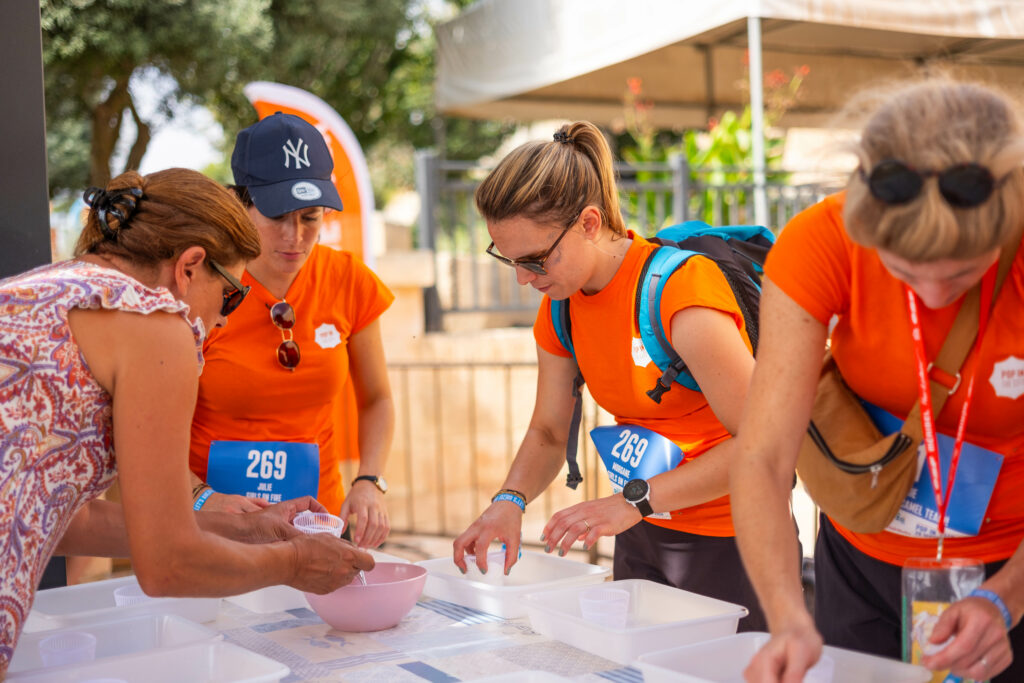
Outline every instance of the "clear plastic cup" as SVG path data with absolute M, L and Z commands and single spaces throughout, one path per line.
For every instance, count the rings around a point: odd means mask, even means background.
M 474 581 L 497 585 L 503 585 L 505 581 L 504 568 L 506 557 L 506 551 L 504 548 L 487 552 L 487 574 L 481 574 L 476 563 L 476 556 L 471 554 L 465 555 L 465 561 L 467 569 L 466 577 Z
M 94 635 L 84 632 L 68 632 L 47 637 L 40 640 L 38 645 L 40 656 L 44 666 L 56 666 L 89 662 L 95 659 L 95 653 L 97 640 Z
M 154 599 L 144 593 L 139 585 L 135 584 L 117 587 L 113 592 L 115 605 L 120 606 L 128 606 L 147 602 Z
M 629 616 L 630 592 L 624 589 L 605 587 L 596 587 L 584 590 L 579 593 L 579 601 L 581 613 L 584 619 L 590 622 L 613 629 L 624 629 Z
M 923 656 L 933 654 L 944 648 L 949 643 L 931 643 L 931 634 L 943 611 L 956 601 L 965 597 L 984 582 L 984 566 L 980 561 L 963 558 L 951 558 L 939 560 L 935 558 L 911 558 L 906 561 L 902 570 L 903 628 L 903 660 L 918 664 Z
M 806 672 L 802 683 L 832 683 L 835 672 L 835 661 L 826 654 L 822 654 L 817 663 Z
M 297 514 L 293 520 L 293 525 L 305 534 L 330 533 L 336 537 L 340 537 L 344 530 L 345 522 L 339 517 L 326 513 L 304 511 Z

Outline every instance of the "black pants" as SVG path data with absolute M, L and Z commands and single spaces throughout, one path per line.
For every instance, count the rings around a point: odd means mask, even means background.
M 749 615 L 739 621 L 738 631 L 767 631 L 766 620 L 751 583 L 743 567 L 734 537 L 718 537 L 695 535 L 642 522 L 616 536 L 612 576 L 616 579 L 645 579 L 744 606 L 749 610 Z
M 821 519 L 815 551 L 815 622 L 826 644 L 897 659 L 902 658 L 901 587 L 901 567 L 877 560 L 859 551 L 840 535 L 824 514 Z M 992 679 L 993 683 L 1024 683 L 1024 629 L 1017 626 L 1009 634 L 1014 657 L 1012 665 L 1000 675 Z M 984 565 L 986 577 L 998 571 L 1006 562 L 1002 561 Z

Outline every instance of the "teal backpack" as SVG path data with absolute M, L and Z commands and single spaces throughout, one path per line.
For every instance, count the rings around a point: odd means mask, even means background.
M 748 336 L 756 352 L 758 336 L 758 314 L 764 263 L 768 252 L 775 240 L 773 233 L 763 226 L 734 226 L 712 227 L 700 221 L 688 221 L 661 230 L 650 240 L 661 246 L 649 255 L 642 268 L 634 306 L 634 316 L 645 349 L 662 374 L 646 395 L 659 404 L 663 395 L 677 383 L 695 391 L 701 390 L 681 358 L 668 341 L 659 313 L 662 293 L 669 277 L 695 255 L 704 255 L 717 264 L 729 285 L 743 315 Z M 574 490 L 582 480 L 576 460 L 579 424 L 581 416 L 583 376 L 578 372 L 572 389 L 575 405 L 566 452 L 568 468 L 567 485 Z M 551 302 L 552 323 L 561 345 L 575 357 L 569 311 L 569 299 Z

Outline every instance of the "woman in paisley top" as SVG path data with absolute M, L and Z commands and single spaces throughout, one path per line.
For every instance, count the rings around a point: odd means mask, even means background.
M 192 512 L 187 462 L 190 426 L 202 361 L 199 351 L 206 329 L 222 326 L 249 289 L 239 283 L 245 262 L 260 254 L 259 237 L 240 203 L 230 192 L 195 171 L 172 169 L 144 176 L 130 171 L 85 194 L 91 208 L 73 259 L 0 280 L 0 680 L 4 676 L 45 564 L 53 554 L 131 556 L 142 588 L 152 596 L 222 596 L 282 583 L 319 594 L 335 589 L 374 564 L 371 556 L 330 535 L 298 535 L 288 522 L 300 509 L 323 509 L 312 499 L 291 501 L 248 515 Z M 123 503 L 94 500 L 118 475 Z

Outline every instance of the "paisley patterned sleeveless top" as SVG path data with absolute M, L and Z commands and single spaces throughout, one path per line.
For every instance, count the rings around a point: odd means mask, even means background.
M 111 396 L 95 381 L 69 329 L 68 312 L 76 308 L 121 310 L 147 314 L 158 310 L 180 314 L 195 333 L 201 368 L 201 331 L 186 318 L 188 307 L 165 289 L 151 289 L 118 271 L 75 260 L 46 266 L 0 281 L 0 679 L 8 666 L 44 568 L 77 509 L 109 488 L 117 474 L 112 442 Z

